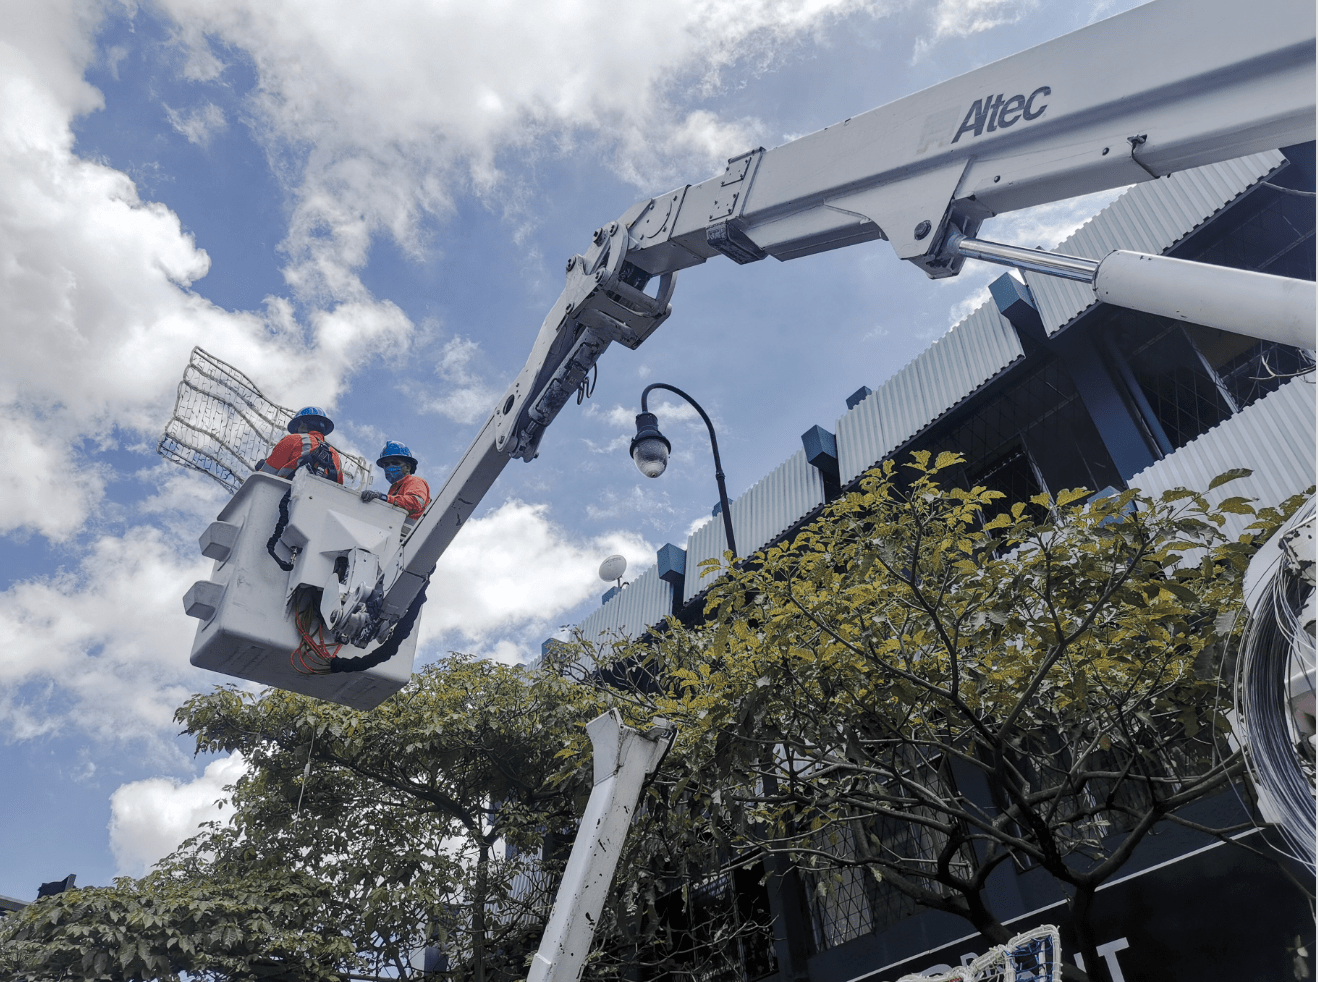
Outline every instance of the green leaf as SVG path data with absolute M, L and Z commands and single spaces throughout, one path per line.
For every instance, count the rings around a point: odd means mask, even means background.
M 1233 468 L 1222 473 L 1213 478 L 1209 483 L 1208 490 L 1213 490 L 1227 483 L 1252 475 L 1253 471 L 1248 468 Z

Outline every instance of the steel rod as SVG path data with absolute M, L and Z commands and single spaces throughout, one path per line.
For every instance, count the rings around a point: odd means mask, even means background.
M 1094 260 L 974 239 L 954 232 L 949 238 L 947 244 L 949 251 L 966 257 L 1093 284 L 1100 263 Z

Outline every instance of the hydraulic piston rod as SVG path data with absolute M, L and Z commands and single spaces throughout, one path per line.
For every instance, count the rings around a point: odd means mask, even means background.
M 1314 282 L 1124 250 L 1114 251 L 1100 261 L 979 240 L 954 233 L 947 239 L 946 250 L 966 257 L 1087 283 L 1094 289 L 1095 299 L 1115 305 L 1314 351 L 1318 300 Z
M 1100 262 L 1089 259 L 975 239 L 954 232 L 948 237 L 947 248 L 950 252 L 982 261 L 1011 266 L 1027 271 L 1040 273 L 1093 284 Z

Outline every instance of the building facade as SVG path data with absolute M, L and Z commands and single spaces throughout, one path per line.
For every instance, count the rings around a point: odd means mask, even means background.
M 992 298 L 881 385 L 854 393 L 831 430 L 815 424 L 802 437 L 802 447 L 730 505 L 735 535 L 743 555 L 789 537 L 881 461 L 921 450 L 961 453 L 960 483 L 1000 490 L 1016 501 L 1065 488 L 1138 488 L 1154 494 L 1179 485 L 1204 490 L 1214 476 L 1232 468 L 1249 467 L 1254 474 L 1215 493 L 1250 496 L 1268 506 L 1315 483 L 1315 381 L 1313 353 L 1095 302 L 1088 285 L 1027 273 L 1002 275 L 991 286 Z M 1313 921 L 1301 896 L 1275 865 L 1182 828 L 1148 839 L 1116 880 L 1099 891 L 1100 954 L 1112 979 L 1295 978 L 1305 944 L 1312 953 Z M 1056 248 L 1061 253 L 1099 259 L 1115 249 L 1129 249 L 1303 279 L 1315 279 L 1313 143 L 1191 170 L 1132 187 Z M 747 960 L 745 977 L 871 982 L 960 965 L 975 957 L 977 941 L 961 919 L 923 909 L 871 878 L 858 876 L 826 894 L 807 883 L 769 898 L 777 921 L 772 958 Z M 576 628 L 587 641 L 642 636 L 670 614 L 698 620 L 711 581 L 699 564 L 726 550 L 722 518 L 712 518 L 681 546 L 666 544 L 651 567 Z M 1055 920 L 1065 899 L 1043 875 L 1015 869 L 995 885 L 994 907 L 1020 929 Z M 1205 823 L 1249 819 L 1244 805 L 1231 792 L 1201 804 Z

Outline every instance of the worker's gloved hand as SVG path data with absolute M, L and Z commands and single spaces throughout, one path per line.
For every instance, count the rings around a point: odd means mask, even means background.
M 383 500 L 388 496 L 383 493 L 371 490 L 366 490 L 361 493 L 360 497 L 363 502 L 369 502 L 373 500 Z

